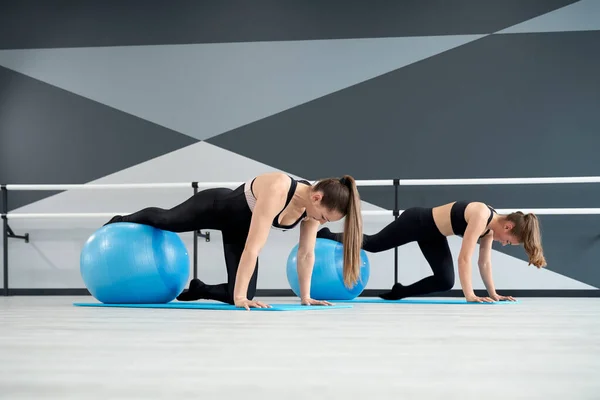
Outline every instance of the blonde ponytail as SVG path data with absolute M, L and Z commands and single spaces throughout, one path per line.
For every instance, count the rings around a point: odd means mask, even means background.
M 543 252 L 539 220 L 536 215 L 530 213 L 526 215 L 519 211 L 506 215 L 506 220 L 513 222 L 514 226 L 511 232 L 523 245 L 525 251 L 529 259 L 529 265 L 533 265 L 539 268 L 545 267 L 547 264 Z
M 522 241 L 526 252 L 529 258 L 529 263 L 539 268 L 547 266 L 543 253 L 541 237 L 538 218 L 533 214 L 528 214 L 524 216 L 524 224 L 522 234 Z

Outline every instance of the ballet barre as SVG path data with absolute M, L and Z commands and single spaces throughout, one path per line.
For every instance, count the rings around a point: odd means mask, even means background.
M 600 183 L 600 176 L 589 176 L 585 177 L 539 177 L 517 178 L 470 178 L 448 179 L 394 179 L 372 180 L 356 180 L 357 186 L 429 186 L 452 185 L 504 185 L 527 184 L 563 184 Z M 219 187 L 236 188 L 245 182 L 216 181 L 214 182 L 180 182 L 158 183 L 123 183 L 101 184 L 96 183 L 84 184 L 9 184 L 1 185 L 2 189 L 10 190 L 41 191 L 86 190 L 127 189 L 154 189 L 177 188 L 210 188 Z M 316 180 L 308 181 L 312 183 L 318 182 Z
M 126 215 L 132 212 L 70 213 L 8 213 L 8 191 L 58 191 L 81 190 L 107 190 L 176 189 L 193 189 L 194 195 L 200 189 L 219 187 L 236 188 L 245 182 L 194 182 L 137 183 L 123 183 L 55 184 L 6 184 L 0 185 L 2 202 L 2 211 L 0 215 L 3 221 L 3 268 L 4 274 L 3 293 L 6 297 L 9 293 L 8 276 L 8 238 L 21 239 L 29 243 L 29 234 L 16 235 L 9 225 L 9 220 L 26 219 L 67 218 L 109 218 L 115 215 Z M 405 211 L 399 209 L 398 194 L 399 186 L 482 185 L 512 185 L 535 184 L 575 184 L 600 183 L 600 176 L 589 176 L 585 177 L 540 177 L 518 178 L 482 178 L 448 179 L 402 179 L 356 180 L 356 185 L 360 187 L 389 186 L 394 186 L 394 210 L 362 210 L 362 216 L 393 216 L 397 218 Z M 496 209 L 499 214 L 507 214 L 514 211 L 544 215 L 589 215 L 600 214 L 600 208 L 516 208 L 514 209 Z M 210 242 L 210 232 L 204 233 L 200 231 L 194 231 L 193 270 L 197 278 L 197 237 L 203 237 Z M 395 282 L 398 282 L 398 249 L 396 246 L 394 253 Z M 312 179 L 311 183 L 317 182 Z
M 126 212 L 121 210 L 120 212 L 110 212 L 88 213 L 77 212 L 73 213 L 15 213 L 1 214 L 2 218 L 13 219 L 47 219 L 56 218 L 60 219 L 71 218 L 110 218 L 116 215 L 127 215 L 132 213 L 133 211 Z M 600 214 L 600 208 L 512 208 L 510 209 L 494 209 L 499 214 L 507 214 L 518 211 L 525 213 L 533 213 L 539 215 L 595 215 Z M 396 213 L 400 215 L 406 210 L 387 210 L 362 210 L 361 214 L 364 216 L 394 216 Z

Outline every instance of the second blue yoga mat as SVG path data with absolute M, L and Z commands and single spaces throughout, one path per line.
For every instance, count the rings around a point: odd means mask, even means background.
M 329 300 L 332 302 L 349 304 L 347 303 L 370 303 L 393 304 L 453 304 L 476 305 L 487 305 L 510 304 L 516 303 L 519 301 L 501 301 L 490 303 L 467 302 L 465 299 L 426 299 L 412 298 L 397 300 L 386 300 L 379 298 L 359 298 L 361 297 L 351 300 Z

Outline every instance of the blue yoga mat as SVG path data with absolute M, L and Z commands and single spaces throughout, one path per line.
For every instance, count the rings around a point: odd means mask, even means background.
M 248 311 L 244 308 L 240 308 L 224 303 L 200 302 L 179 302 L 178 301 L 162 304 L 121 304 L 87 303 L 73 303 L 74 306 L 87 307 L 110 307 L 135 308 L 188 309 L 223 310 L 242 311 Z M 299 304 L 270 304 L 272 308 L 250 308 L 251 311 L 307 311 L 318 310 L 337 309 L 352 308 L 351 305 L 314 306 L 306 306 Z
M 379 298 L 357 298 L 352 300 L 336 300 L 335 303 L 370 303 L 393 304 L 453 304 L 476 305 L 487 305 L 510 304 L 516 303 L 519 301 L 499 301 L 491 303 L 481 302 L 483 303 L 475 302 L 468 302 L 464 299 L 423 299 L 413 298 L 397 300 L 386 300 Z

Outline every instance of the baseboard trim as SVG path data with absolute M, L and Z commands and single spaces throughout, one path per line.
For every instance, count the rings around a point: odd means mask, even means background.
M 14 289 L 8 289 L 8 295 L 11 296 L 91 296 L 90 292 L 84 288 L 16 288 Z
M 545 297 L 568 298 L 600 298 L 600 289 L 575 290 L 545 289 L 540 290 L 536 289 L 509 289 L 507 290 L 497 290 L 503 295 L 518 297 Z M 8 290 L 8 296 L 89 296 L 90 294 L 88 290 L 84 288 L 17 288 Z M 258 297 L 296 297 L 291 289 L 260 289 L 256 291 Z M 462 291 L 454 289 L 446 292 L 436 293 L 427 295 L 426 297 L 463 297 Z M 367 289 L 362 292 L 361 297 L 375 297 L 386 290 Z M 487 296 L 487 292 L 480 290 L 474 290 L 478 296 Z
M 514 289 L 502 290 L 498 289 L 499 293 L 506 296 L 521 297 L 546 297 L 569 298 L 574 298 L 587 297 L 596 298 L 600 297 L 600 289 L 573 290 L 569 289 L 564 290 L 558 289 Z M 264 289 L 262 290 L 257 290 L 257 296 L 272 297 L 281 297 L 296 296 L 291 289 Z M 420 297 L 464 297 L 462 290 L 454 289 L 449 291 L 429 294 L 425 296 L 417 296 Z M 366 289 L 361 293 L 360 297 L 374 297 L 389 290 Z M 476 295 L 481 296 L 489 296 L 485 290 L 475 290 Z

